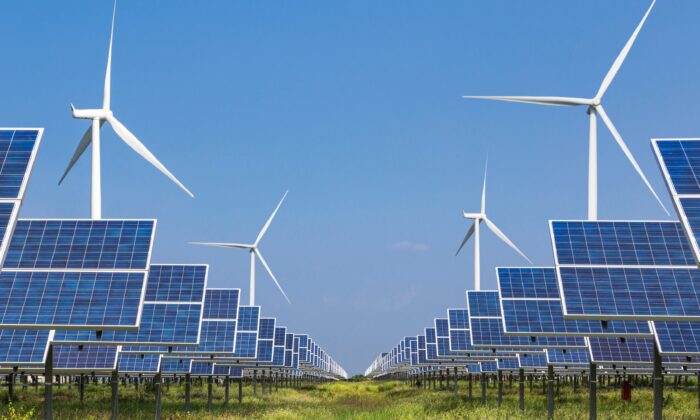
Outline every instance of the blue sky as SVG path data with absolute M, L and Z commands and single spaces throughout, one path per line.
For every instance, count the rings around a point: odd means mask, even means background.
M 211 263 L 209 285 L 241 288 L 247 302 L 248 254 L 190 246 L 187 241 L 252 241 L 286 188 L 291 193 L 260 247 L 293 303 L 290 307 L 260 270 L 256 295 L 265 315 L 276 316 L 293 331 L 310 333 L 351 373 L 360 373 L 378 353 L 392 347 L 401 336 L 417 334 L 448 307 L 464 307 L 466 290 L 472 283 L 472 247 L 456 259 L 453 254 L 468 226 L 460 210 L 477 211 L 485 158 L 489 154 L 488 215 L 538 265 L 552 265 L 547 219 L 586 217 L 587 119 L 585 110 L 465 101 L 464 94 L 593 96 L 614 59 L 649 5 L 649 1 L 527 2 L 516 1 L 190 2 L 142 2 L 123 0 L 118 5 L 114 44 L 112 106 L 116 114 L 197 197 L 192 200 L 123 144 L 107 126 L 103 131 L 103 216 L 158 218 L 154 263 Z M 59 188 L 58 180 L 88 122 L 70 117 L 69 102 L 85 108 L 101 105 L 111 1 L 35 2 L 12 1 L 3 3 L 0 126 L 45 126 L 45 136 L 22 213 L 26 217 L 89 217 L 89 159 L 84 158 Z M 673 208 L 650 149 L 650 137 L 700 136 L 695 99 L 700 95 L 699 2 L 660 0 L 604 100 L 605 108 L 669 209 Z M 601 123 L 599 131 L 600 219 L 667 219 Z M 495 288 L 495 267 L 525 263 L 487 231 L 482 237 L 482 288 Z

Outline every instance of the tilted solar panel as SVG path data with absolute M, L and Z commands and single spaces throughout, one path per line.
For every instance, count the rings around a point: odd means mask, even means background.
M 505 336 L 500 312 L 499 291 L 467 291 L 467 298 L 469 312 L 470 336 L 472 345 L 476 347 L 496 348 L 500 347 L 515 348 L 570 348 L 585 347 L 585 343 L 582 337 L 554 336 Z
M 526 368 L 539 369 L 547 367 L 547 358 L 545 353 L 519 353 L 518 355 L 519 363 L 521 367 Z
M 684 321 L 654 321 L 655 336 L 659 351 L 663 355 L 694 356 L 700 356 L 700 322 Z
M 140 327 L 135 331 L 104 331 L 98 336 L 94 331 L 82 330 L 65 330 L 56 332 L 54 342 L 65 344 L 93 344 L 97 343 L 118 345 L 123 344 L 159 346 L 185 346 L 198 344 L 203 309 L 204 293 L 206 285 L 208 266 L 204 265 L 152 265 L 150 269 Z M 193 302 L 189 299 L 200 299 Z M 164 299 L 159 301 L 150 299 Z
M 482 362 L 480 363 L 481 367 L 481 372 L 486 373 L 496 373 L 498 370 L 498 366 L 496 361 L 492 361 L 494 362 Z
M 46 361 L 47 352 L 49 343 L 54 333 L 48 330 L 17 330 L 9 329 L 7 330 L 0 330 L 0 366 L 37 365 L 43 365 Z
M 0 324 L 4 327 L 50 329 L 136 329 L 139 324 L 153 237 L 156 221 L 150 220 L 18 220 L 0 276 Z
M 513 358 L 497 358 L 497 369 L 500 370 L 510 371 L 519 370 L 520 366 L 517 356 Z
M 257 356 L 257 349 L 258 333 L 260 314 L 260 306 L 239 306 L 239 316 L 236 334 L 236 339 L 234 357 L 245 359 L 255 359 Z M 298 345 L 297 350 L 298 353 Z
M 116 370 L 118 354 L 118 346 L 89 346 L 67 345 L 53 345 L 53 369 L 60 371 L 82 372 L 105 371 L 111 371 Z
M 652 146 L 677 210 L 685 232 L 693 250 L 696 264 L 700 263 L 700 247 L 697 242 L 700 235 L 700 139 L 656 139 L 652 141 Z
M 210 376 L 213 374 L 214 364 L 211 362 L 192 360 L 190 368 L 190 373 L 194 376 Z
M 544 336 L 585 336 L 604 335 L 627 336 L 651 336 L 651 330 L 648 321 L 615 321 L 603 322 L 599 320 L 580 320 L 564 319 L 557 283 L 556 272 L 554 268 L 497 268 L 497 277 L 503 312 L 503 326 L 505 335 Z
M 588 365 L 590 362 L 589 353 L 587 349 L 547 349 L 546 351 L 547 363 L 553 365 L 565 366 L 578 365 Z
M 626 364 L 653 364 L 654 343 L 652 338 L 637 338 L 591 337 L 588 341 L 591 361 L 595 363 Z
M 192 361 L 188 359 L 174 359 L 166 358 L 161 356 L 161 366 L 160 364 L 161 373 L 166 374 L 185 374 L 190 373 L 190 366 Z
M 554 247 L 556 265 L 564 317 L 575 319 L 631 320 L 700 320 L 700 270 L 696 269 L 691 249 L 677 222 L 638 222 L 551 221 L 550 226 Z M 627 229 L 642 233 L 625 236 L 605 235 L 605 250 L 588 249 L 589 237 L 594 245 L 600 234 L 602 226 L 607 230 Z M 614 265 L 600 264 L 606 261 L 615 261 Z M 685 260 L 684 266 L 672 265 Z
M 119 354 L 118 361 L 118 366 L 120 373 L 137 374 L 154 374 L 159 372 L 161 356 L 157 354 L 145 354 L 141 355 L 135 354 Z

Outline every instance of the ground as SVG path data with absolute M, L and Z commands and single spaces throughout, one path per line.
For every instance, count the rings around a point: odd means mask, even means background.
M 237 385 L 231 386 L 231 401 L 228 407 L 223 407 L 224 387 L 214 385 L 214 408 L 207 411 L 207 385 L 195 383 L 192 388 L 192 408 L 190 412 L 184 412 L 184 387 L 172 385 L 163 392 L 163 419 L 223 419 L 248 418 L 293 419 L 299 418 L 380 419 L 414 419 L 433 418 L 500 419 L 521 418 L 518 408 L 518 391 L 516 383 L 510 388 L 505 384 L 503 407 L 497 407 L 497 390 L 490 383 L 487 393 L 487 403 L 484 407 L 480 401 L 480 387 L 473 387 L 473 401 L 468 400 L 466 383 L 460 382 L 458 399 L 451 390 L 425 390 L 397 381 L 355 381 L 303 386 L 299 389 L 282 389 L 272 394 L 259 395 L 257 399 L 252 398 L 252 388 L 245 385 L 243 405 L 237 404 Z M 59 387 L 54 394 L 54 417 L 58 419 L 98 419 L 109 418 L 111 410 L 109 385 L 90 385 L 86 388 L 84 404 L 78 401 L 77 387 Z M 619 390 L 603 390 L 599 391 L 598 410 L 600 419 L 638 419 L 651 418 L 652 407 L 651 392 L 648 388 L 634 389 L 632 402 L 621 401 Z M 672 384 L 667 384 L 665 396 L 664 419 L 700 419 L 695 381 L 691 381 L 688 387 L 672 390 Z M 150 388 L 142 385 L 137 391 L 133 385 L 120 386 L 119 418 L 132 419 L 152 419 L 154 414 L 154 399 Z M 11 406 L 3 400 L 0 412 L 4 418 L 10 417 L 10 411 L 14 411 L 15 418 L 41 418 L 43 414 L 43 388 L 15 389 L 15 403 Z M 575 393 L 569 385 L 562 387 L 555 406 L 555 419 L 588 419 L 588 390 L 579 388 Z M 537 383 L 531 393 L 526 385 L 526 401 L 525 418 L 539 419 L 546 418 L 546 399 L 542 392 L 541 383 Z

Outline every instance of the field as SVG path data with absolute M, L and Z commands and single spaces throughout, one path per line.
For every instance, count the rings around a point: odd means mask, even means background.
M 425 390 L 397 381 L 353 381 L 324 384 L 306 385 L 298 389 L 282 388 L 271 395 L 267 394 L 254 399 L 251 386 L 245 386 L 243 404 L 237 404 L 237 384 L 231 387 L 231 400 L 228 407 L 223 407 L 224 387 L 214 385 L 214 405 L 211 411 L 207 410 L 207 384 L 194 383 L 192 389 L 192 405 L 190 413 L 183 410 L 184 387 L 172 385 L 163 393 L 163 418 L 182 419 L 275 418 L 341 418 L 376 419 L 437 418 L 500 419 L 519 418 L 517 384 L 505 385 L 503 407 L 497 407 L 497 390 L 490 384 L 487 391 L 487 406 L 480 405 L 480 387 L 473 386 L 474 401 L 468 401 L 466 383 L 460 382 L 459 398 L 455 399 L 452 390 Z M 77 387 L 60 387 L 54 391 L 54 417 L 58 419 L 108 419 L 111 412 L 109 385 L 90 385 L 86 388 L 84 404 L 78 401 Z M 618 389 L 599 390 L 598 408 L 600 419 L 652 418 L 651 391 L 647 388 L 634 389 L 632 402 L 621 401 Z M 688 388 L 673 389 L 670 383 L 666 386 L 664 414 L 667 419 L 700 419 L 695 382 L 691 381 Z M 154 412 L 154 398 L 149 386 L 140 386 L 138 390 L 131 385 L 120 387 L 120 418 L 137 419 L 152 419 Z M 15 390 L 15 402 L 11 407 L 4 401 L 0 410 L 4 418 L 40 418 L 43 413 L 43 388 L 29 388 Z M 563 386 L 555 402 L 555 418 L 560 419 L 575 419 L 588 418 L 587 390 L 579 388 L 575 393 L 570 386 Z M 526 385 L 526 403 L 525 418 L 546 418 L 546 400 L 539 382 L 530 393 Z

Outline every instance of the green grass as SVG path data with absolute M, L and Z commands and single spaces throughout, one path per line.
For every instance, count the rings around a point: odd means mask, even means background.
M 526 388 L 526 402 L 525 417 L 521 416 L 518 407 L 518 390 L 516 382 L 511 388 L 504 384 L 504 400 L 502 408 L 497 407 L 497 390 L 490 383 L 487 392 L 487 405 L 480 403 L 480 386 L 475 383 L 473 390 L 474 401 L 467 400 L 467 382 L 460 382 L 459 397 L 455 399 L 452 391 L 426 390 L 397 381 L 354 381 L 326 384 L 306 385 L 299 389 L 281 389 L 275 393 L 262 396 L 258 388 L 258 399 L 252 398 L 252 387 L 244 386 L 244 404 L 237 404 L 237 384 L 232 384 L 230 393 L 231 401 L 228 407 L 223 406 L 223 386 L 214 385 L 214 409 L 207 411 L 207 391 L 206 384 L 192 386 L 192 407 L 190 412 L 184 412 L 184 387 L 171 385 L 169 391 L 164 387 L 162 411 L 164 419 L 270 418 L 279 419 L 324 418 L 351 419 L 397 419 L 448 418 L 485 419 L 546 418 L 546 397 L 542 394 L 541 383 L 536 383 L 532 393 Z M 109 418 L 111 411 L 110 389 L 108 385 L 88 385 L 85 392 L 86 400 L 81 404 L 78 400 L 77 388 L 60 387 L 54 391 L 54 417 L 58 419 L 98 419 Z M 599 390 L 598 411 L 600 419 L 640 419 L 651 418 L 652 409 L 651 390 L 647 388 L 634 389 L 632 402 L 621 401 L 619 390 Z M 150 388 L 142 385 L 137 392 L 133 385 L 120 386 L 119 414 L 121 418 L 136 419 L 152 419 L 154 411 L 154 398 Z M 700 412 L 695 388 L 673 390 L 668 383 L 665 392 L 664 419 L 699 419 Z M 577 419 L 588 418 L 588 394 L 585 388 L 574 392 L 570 386 L 562 386 L 560 394 L 555 400 L 555 418 L 560 419 Z M 14 418 L 40 418 L 43 414 L 43 387 L 22 389 L 18 387 L 15 392 Z M 0 410 L 1 418 L 8 418 L 10 406 L 3 400 Z

